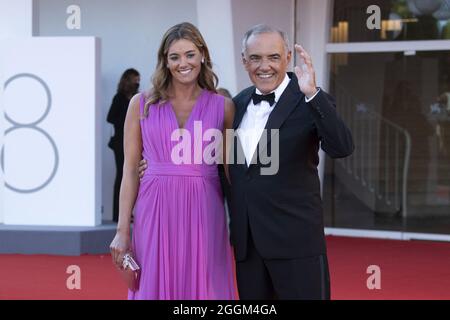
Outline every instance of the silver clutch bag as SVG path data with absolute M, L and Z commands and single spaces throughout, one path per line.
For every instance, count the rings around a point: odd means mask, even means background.
M 131 253 L 128 253 L 124 255 L 122 262 L 122 267 L 118 270 L 121 274 L 129 289 L 134 292 L 138 290 L 139 289 L 140 271 L 140 267 L 133 257 Z

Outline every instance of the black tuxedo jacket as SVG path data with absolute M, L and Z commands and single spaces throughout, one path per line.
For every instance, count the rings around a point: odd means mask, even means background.
M 231 183 L 230 218 L 231 241 L 234 247 L 237 261 L 243 261 L 246 256 L 248 233 L 250 227 L 256 248 L 264 259 L 291 259 L 326 254 L 323 215 L 317 166 L 319 162 L 318 151 L 320 142 L 323 150 L 332 158 L 346 157 L 352 153 L 354 148 L 351 132 L 337 114 L 333 98 L 321 90 L 312 101 L 306 103 L 304 94 L 300 91 L 297 78 L 294 73 L 288 73 L 291 80 L 268 119 L 265 129 L 279 129 L 279 169 L 275 175 L 261 175 L 261 168 L 271 166 L 262 164 L 258 156 L 255 164 L 237 163 L 238 148 L 242 148 L 239 138 L 235 138 L 233 164 L 229 165 Z M 236 111 L 233 128 L 237 130 L 256 87 L 252 86 L 244 90 L 233 99 L 236 107 Z M 259 144 L 257 150 L 271 151 L 273 142 L 269 133 L 266 145 Z

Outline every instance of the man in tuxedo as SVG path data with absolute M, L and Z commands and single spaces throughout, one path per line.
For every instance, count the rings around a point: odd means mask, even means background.
M 329 275 L 324 232 L 323 213 L 320 191 L 320 183 L 317 170 L 319 145 L 332 158 L 348 157 L 353 151 L 354 147 L 350 131 L 337 114 L 333 98 L 316 86 L 314 69 L 309 55 L 300 45 L 294 45 L 299 57 L 300 65 L 295 67 L 295 73 L 286 72 L 292 56 L 284 33 L 265 25 L 258 25 L 249 30 L 243 38 L 242 58 L 243 64 L 254 85 L 242 91 L 233 99 L 236 109 L 233 128 L 237 131 L 234 147 L 234 158 L 229 166 L 231 184 L 230 223 L 231 239 L 235 252 L 237 280 L 240 299 L 330 299 Z M 261 152 L 266 149 L 274 151 L 274 143 L 278 143 L 278 155 L 271 154 L 271 158 L 278 157 L 278 171 L 273 174 L 263 174 L 262 169 L 268 165 L 260 159 Z M 264 130 L 278 129 L 276 138 L 261 139 Z M 237 159 L 239 151 L 245 155 L 245 164 Z

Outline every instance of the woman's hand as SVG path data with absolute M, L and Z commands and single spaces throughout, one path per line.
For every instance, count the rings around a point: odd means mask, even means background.
M 113 240 L 110 245 L 110 249 L 113 263 L 119 268 L 122 268 L 122 261 L 125 254 L 129 251 L 130 247 L 130 239 L 129 234 L 124 233 L 120 232 L 117 232 Z

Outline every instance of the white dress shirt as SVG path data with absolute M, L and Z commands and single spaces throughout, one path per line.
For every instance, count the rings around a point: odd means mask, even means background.
M 255 105 L 251 99 L 237 131 L 246 159 L 247 165 L 250 165 L 252 158 L 265 127 L 271 112 L 274 108 L 291 80 L 287 74 L 286 74 L 284 79 L 280 85 L 273 91 L 275 95 L 275 102 L 271 107 L 268 101 L 262 101 L 256 105 Z M 317 92 L 316 94 L 309 99 L 305 97 L 306 102 L 311 101 L 316 96 Z M 262 94 L 257 88 L 256 90 L 256 94 Z

